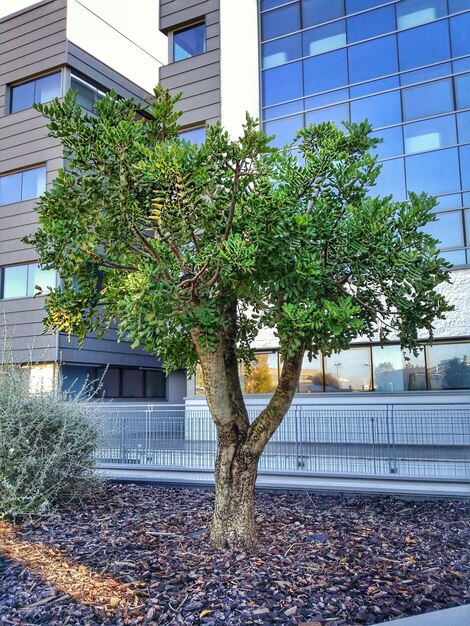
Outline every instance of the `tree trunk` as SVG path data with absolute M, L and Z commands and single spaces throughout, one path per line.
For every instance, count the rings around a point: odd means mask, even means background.
M 233 456 L 229 450 L 219 443 L 217 459 L 215 469 L 215 503 L 210 537 L 212 545 L 217 548 L 234 548 L 251 549 L 256 543 L 256 531 L 254 515 L 254 494 L 257 475 L 258 459 L 248 452 L 243 446 L 237 447 Z

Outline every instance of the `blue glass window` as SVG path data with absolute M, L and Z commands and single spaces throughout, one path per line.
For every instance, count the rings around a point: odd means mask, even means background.
M 462 190 L 470 190 L 470 145 L 459 147 L 460 159 L 461 163 L 462 181 Z
M 1 298 L 4 299 L 26 297 L 33 296 L 36 292 L 36 286 L 38 286 L 45 292 L 49 291 L 49 287 L 54 287 L 56 283 L 56 272 L 53 270 L 41 270 L 37 264 L 29 264 L 1 268 Z
M 264 119 L 267 120 L 294 113 L 301 112 L 303 109 L 303 102 L 304 101 L 300 100 L 295 101 L 280 105 L 270 107 L 265 109 L 264 114 Z
M 446 112 L 453 110 L 452 84 L 450 79 L 447 79 L 415 87 L 404 89 L 402 93 L 404 116 L 405 120 L 410 120 Z
M 396 4 L 397 12 L 397 25 L 399 30 L 418 26 L 430 22 L 447 14 L 447 9 L 446 0 L 403 0 Z
M 367 118 L 374 128 L 396 124 L 401 122 L 401 110 L 400 95 L 399 91 L 395 91 L 357 100 L 351 101 L 351 119 L 355 122 L 360 122 Z
M 336 125 L 344 130 L 342 126 L 342 122 L 349 121 L 349 105 L 346 104 L 339 105 L 307 112 L 306 115 L 306 120 L 307 124 L 314 123 L 320 123 L 330 121 L 336 123 Z
M 352 17 L 347 20 L 348 43 L 353 43 L 387 33 L 395 30 L 396 26 L 395 19 L 395 10 L 393 6 L 389 6 Z
M 420 154 L 415 156 L 407 157 L 406 162 L 407 184 L 408 190 L 419 193 L 423 191 L 432 195 L 437 195 L 455 192 L 460 189 L 459 165 L 458 161 L 457 148 L 449 149 Z
M 466 111 L 468 112 L 461 113 L 457 115 L 457 121 L 458 131 L 459 143 L 463 143 L 470 142 L 470 111 Z
M 470 9 L 470 0 L 449 0 L 449 13 L 454 13 L 465 10 Z
M 450 19 L 450 23 L 452 47 L 452 54 L 454 57 L 467 55 L 470 54 L 470 13 L 467 13 Z
M 451 209 L 460 208 L 462 204 L 461 194 L 451 194 L 449 195 L 437 197 L 437 204 L 432 211 L 438 212 Z
M 346 50 L 340 50 L 310 58 L 304 61 L 304 77 L 305 95 L 312 94 L 337 88 L 347 84 L 347 71 Z
M 398 76 L 394 76 L 386 78 L 372 81 L 356 85 L 350 88 L 351 97 L 360 97 L 360 96 L 372 94 L 388 90 L 399 87 L 399 81 Z
M 346 0 L 346 10 L 348 14 L 366 10 L 367 9 L 371 8 L 385 4 L 386 0 Z
M 451 115 L 405 125 L 404 129 L 405 145 L 405 152 L 408 154 L 433 150 L 456 144 L 457 140 L 455 124 L 455 116 Z
M 263 45 L 262 48 L 262 55 L 263 69 L 274 67 L 296 59 L 302 56 L 301 38 L 300 34 L 297 34 L 272 41 Z
M 349 92 L 348 89 L 342 89 L 315 96 L 305 99 L 305 109 L 311 109 L 348 100 L 349 96 Z
M 371 196 L 382 196 L 392 195 L 394 200 L 398 201 L 406 199 L 405 183 L 404 162 L 403 158 L 389 160 L 381 163 L 381 171 L 377 179 L 376 184 L 371 190 Z
M 23 84 L 11 87 L 11 93 L 10 112 L 12 113 L 29 108 L 35 103 L 45 103 L 61 95 L 61 71 L 56 73 L 41 77 Z
M 206 132 L 205 127 L 196 127 L 198 128 L 193 128 L 186 130 L 182 130 L 179 134 L 180 139 L 187 141 L 192 144 L 201 145 L 205 140 Z
M 298 2 L 267 13 L 262 15 L 262 36 L 263 40 L 266 40 L 284 35 L 285 34 L 300 30 L 300 6 Z
M 303 0 L 302 5 L 303 28 L 329 21 L 344 15 L 344 4 L 343 0 Z
M 263 104 L 266 106 L 301 97 L 303 95 L 302 76 L 302 66 L 301 62 L 297 62 L 263 71 Z
M 405 70 L 445 60 L 450 57 L 450 50 L 449 33 L 447 21 L 442 21 L 431 24 L 399 33 L 398 37 L 398 41 L 400 64 L 400 69 Z
M 428 223 L 425 228 L 425 231 L 436 239 L 440 241 L 441 247 L 448 248 L 459 247 L 463 245 L 463 235 L 462 214 L 460 210 L 455 212 L 439 213 L 436 221 Z
M 374 137 L 382 139 L 382 142 L 378 144 L 377 148 L 375 149 L 380 159 L 389 158 L 389 157 L 398 156 L 403 154 L 403 137 L 402 126 L 387 129 L 383 129 L 370 134 Z
M 261 11 L 263 11 L 274 8 L 278 6 L 286 3 L 286 0 L 261 0 Z
M 470 74 L 466 74 L 461 76 L 455 77 L 455 85 L 457 108 L 460 109 L 470 107 Z
M 349 58 L 349 73 L 351 83 L 359 82 L 394 73 L 398 71 L 398 65 L 396 43 L 396 35 L 382 38 L 350 47 L 348 52 Z
M 409 85 L 427 81 L 432 79 L 450 75 L 452 71 L 450 63 L 445 63 L 417 70 L 404 72 L 400 76 L 401 85 Z
M 205 24 L 201 23 L 173 33 L 173 61 L 177 62 L 182 60 L 196 56 L 205 52 L 205 41 L 206 37 L 205 32 Z
M 455 266 L 458 266 L 470 263 L 470 256 L 467 250 L 467 260 L 466 262 L 465 250 L 455 250 L 453 251 L 447 251 L 441 252 L 441 256 L 448 262 Z
M 454 72 L 457 73 L 464 72 L 468 70 L 470 70 L 470 56 L 462 59 L 458 59 L 452 63 Z
M 0 205 L 5 205 L 16 202 L 37 198 L 45 191 L 46 183 L 46 166 L 6 175 L 0 176 Z
M 346 42 L 345 21 L 341 20 L 327 25 L 311 29 L 303 33 L 303 52 L 304 56 L 310 56 L 324 53 L 345 46 Z
M 269 136 L 274 135 L 275 137 L 271 142 L 272 146 L 282 147 L 286 144 L 292 142 L 297 131 L 303 127 L 303 114 L 281 119 L 265 123 L 265 133 Z

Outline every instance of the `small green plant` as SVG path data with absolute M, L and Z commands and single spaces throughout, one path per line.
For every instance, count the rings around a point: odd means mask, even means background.
M 7 516 L 13 518 L 20 516 L 42 514 L 49 510 L 54 504 L 89 495 L 98 487 L 98 481 L 93 473 L 94 455 L 98 442 L 98 433 L 95 423 L 87 413 L 90 409 L 86 399 L 86 391 L 73 398 L 60 391 L 30 390 L 30 369 L 14 364 L 11 359 L 5 359 L 0 370 L 0 518 Z

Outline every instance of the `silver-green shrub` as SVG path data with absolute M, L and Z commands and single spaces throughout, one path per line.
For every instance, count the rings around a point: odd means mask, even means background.
M 0 371 L 0 516 L 14 517 L 41 514 L 57 503 L 74 498 L 89 492 L 97 482 L 93 475 L 94 453 L 98 444 L 96 421 L 87 416 L 90 406 L 83 393 L 74 398 L 61 391 L 45 392 L 30 391 L 28 370 L 10 362 L 3 362 Z

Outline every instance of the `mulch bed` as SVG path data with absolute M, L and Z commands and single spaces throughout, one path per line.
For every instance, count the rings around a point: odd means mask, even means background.
M 259 547 L 253 553 L 217 552 L 209 547 L 207 531 L 213 500 L 212 492 L 173 488 L 127 485 L 107 485 L 98 500 L 76 509 L 64 510 L 20 526 L 0 524 L 0 624 L 66 626 L 141 624 L 152 625 L 299 625 L 332 626 L 370 624 L 469 602 L 470 562 L 470 503 L 445 500 L 418 501 L 365 497 L 320 496 L 304 493 L 259 493 L 256 502 L 260 539 Z

